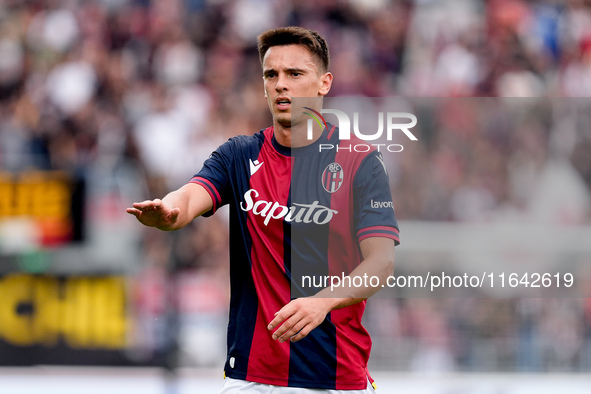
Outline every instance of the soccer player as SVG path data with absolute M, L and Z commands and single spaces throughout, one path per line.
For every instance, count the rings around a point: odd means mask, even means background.
M 293 133 L 292 129 L 306 121 L 292 106 L 292 98 L 309 96 L 313 103 L 320 102 L 331 88 L 333 77 L 329 70 L 329 51 L 325 40 L 316 32 L 298 27 L 286 27 L 267 31 L 258 37 L 258 48 L 263 71 L 264 93 L 273 117 L 273 125 L 251 136 L 236 136 L 220 146 L 204 164 L 203 168 L 185 185 L 160 199 L 134 203 L 127 211 L 145 225 L 168 231 L 181 228 L 197 217 L 212 215 L 223 204 L 230 204 L 230 269 L 231 295 L 225 380 L 221 393 L 296 393 L 319 392 L 356 394 L 373 392 L 373 382 L 367 370 L 371 339 L 361 323 L 365 300 L 381 288 L 393 271 L 395 246 L 398 242 L 398 231 L 385 167 L 378 152 L 354 153 L 349 149 L 318 151 L 319 143 L 342 145 L 334 126 L 315 124 L 311 140 L 305 133 Z M 343 280 L 342 286 L 306 288 L 300 280 L 309 267 L 311 273 L 353 277 L 375 277 L 377 281 L 370 286 L 357 287 Z M 388 204 L 373 204 L 374 200 Z

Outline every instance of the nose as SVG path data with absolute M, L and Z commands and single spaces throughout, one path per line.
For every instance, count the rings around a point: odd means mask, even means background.
M 288 89 L 287 80 L 287 76 L 283 73 L 279 73 L 279 75 L 277 77 L 277 82 L 275 88 L 276 91 L 279 92 L 285 91 Z

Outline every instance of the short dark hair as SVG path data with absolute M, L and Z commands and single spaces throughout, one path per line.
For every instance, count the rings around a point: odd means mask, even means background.
M 295 26 L 290 26 L 267 30 L 257 37 L 258 48 L 260 61 L 262 66 L 264 57 L 269 48 L 273 46 L 289 45 L 294 44 L 303 46 L 311 52 L 314 57 L 318 60 L 320 66 L 319 70 L 323 72 L 328 72 L 330 61 L 330 56 L 328 46 L 326 41 L 318 32 Z

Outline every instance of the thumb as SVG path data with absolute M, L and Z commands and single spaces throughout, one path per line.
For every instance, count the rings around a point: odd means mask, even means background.
M 180 208 L 177 207 L 177 208 L 172 209 L 170 213 L 170 218 L 172 221 L 176 221 L 177 220 L 180 213 Z

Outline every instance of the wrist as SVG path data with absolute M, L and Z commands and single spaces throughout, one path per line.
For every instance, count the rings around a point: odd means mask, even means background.
M 322 291 L 312 297 L 323 301 L 322 302 L 323 308 L 327 314 L 333 310 L 338 309 L 346 305 L 347 299 L 343 298 L 337 298 L 330 294 L 323 294 L 323 291 Z

